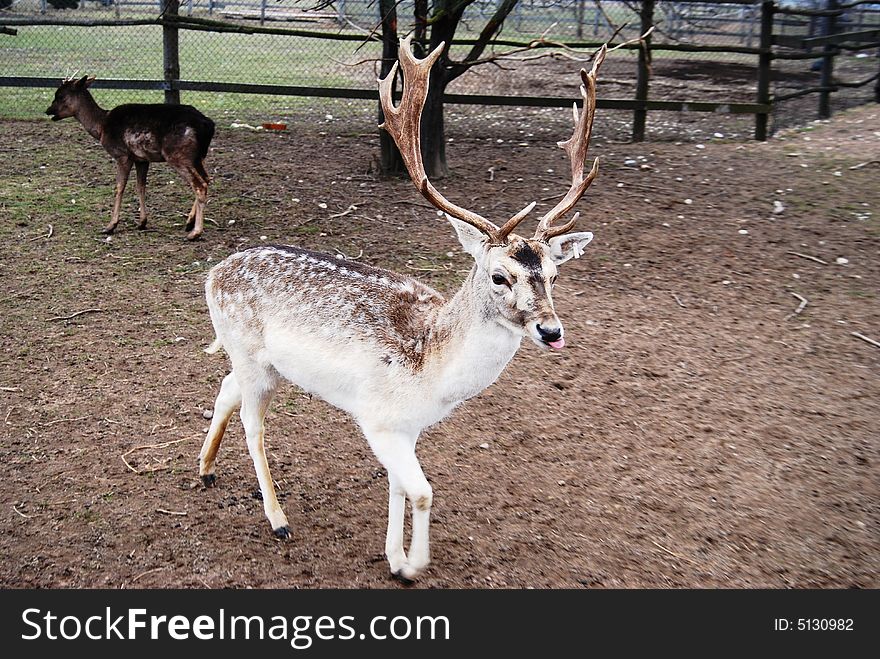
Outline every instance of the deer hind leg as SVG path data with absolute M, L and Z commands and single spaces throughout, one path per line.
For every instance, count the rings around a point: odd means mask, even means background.
M 199 474 L 203 483 L 208 488 L 216 482 L 215 469 L 215 459 L 229 421 L 235 410 L 240 407 L 242 400 L 241 391 L 233 370 L 224 379 L 215 402 L 211 424 L 199 456 Z
M 414 580 L 427 566 L 430 560 L 429 533 L 430 512 L 433 498 L 432 489 L 424 475 L 415 453 L 415 438 L 402 433 L 386 432 L 366 432 L 368 441 L 375 455 L 387 470 L 389 477 L 389 502 L 388 525 L 386 537 L 386 553 L 392 574 L 406 581 Z M 410 500 L 412 507 L 412 537 L 408 557 L 403 548 L 404 496 Z
M 290 537 L 289 523 L 277 499 L 265 452 L 264 431 L 264 416 L 274 393 L 274 388 L 260 388 L 257 383 L 242 387 L 241 419 L 244 426 L 249 453 L 253 461 L 261 492 L 265 513 L 276 536 L 284 540 Z M 264 377 L 250 381 L 256 383 L 265 382 Z M 239 380 L 240 386 L 243 380 Z
M 203 233 L 204 209 L 207 201 L 208 177 L 200 161 L 188 159 L 176 158 L 168 159 L 169 164 L 173 166 L 190 186 L 195 194 L 195 201 L 188 215 L 184 230 L 188 231 L 187 240 L 195 240 Z
M 139 202 L 139 214 L 140 220 L 138 225 L 138 229 L 144 230 L 147 225 L 147 215 L 145 195 L 146 186 L 149 163 L 148 161 L 138 161 L 135 163 L 136 173 L 136 185 Z
M 122 199 L 133 164 L 129 158 L 116 160 L 116 180 L 115 197 L 112 211 L 111 222 L 101 231 L 106 234 L 112 234 L 118 224 L 121 210 Z
M 196 198 L 187 220 L 186 229 L 189 233 L 187 237 L 188 240 L 193 240 L 203 233 L 204 217 L 204 210 L 206 205 L 209 180 L 208 175 L 201 160 L 197 160 L 192 164 L 195 173 L 193 187 Z

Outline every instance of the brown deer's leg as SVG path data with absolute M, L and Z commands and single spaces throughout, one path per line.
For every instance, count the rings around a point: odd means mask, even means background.
M 139 205 L 140 221 L 138 225 L 138 229 L 145 229 L 147 225 L 147 215 L 145 199 L 145 195 L 147 176 L 149 165 L 149 161 L 139 161 L 135 163 L 136 171 L 136 184 L 139 201 Z
M 149 166 L 149 162 L 145 161 L 141 162 L 134 162 L 136 170 L 136 186 L 139 202 L 139 220 L 138 229 L 146 229 L 148 217 L 146 206 L 146 189 L 147 177 Z
M 195 194 L 196 198 L 189 215 L 185 229 L 189 232 L 186 236 L 187 240 L 195 240 L 203 233 L 203 224 L 204 208 L 206 203 L 208 183 L 206 173 L 203 177 L 204 170 L 200 162 L 184 161 L 176 159 L 168 159 L 169 164 L 177 170 L 182 177 L 192 188 Z
M 122 202 L 122 198 L 131 170 L 133 164 L 131 160 L 126 158 L 116 160 L 117 171 L 116 174 L 116 191 L 113 209 L 112 210 L 111 222 L 101 232 L 108 234 L 113 233 L 118 224 Z
M 207 194 L 209 182 L 209 177 L 205 169 L 202 161 L 198 160 L 193 163 L 195 171 L 195 182 L 193 186 L 196 193 L 196 200 L 194 203 L 190 220 L 187 225 L 187 230 L 190 232 L 186 239 L 192 240 L 198 237 L 203 231 L 204 219 L 204 211 L 207 200 Z

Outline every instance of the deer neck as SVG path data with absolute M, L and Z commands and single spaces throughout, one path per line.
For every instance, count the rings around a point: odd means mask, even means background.
M 86 92 L 82 95 L 76 111 L 75 117 L 91 136 L 100 141 L 103 133 L 104 125 L 108 112 L 99 106 L 90 93 Z
M 459 402 L 477 394 L 495 381 L 519 348 L 523 336 L 502 323 L 492 301 L 488 282 L 475 265 L 459 290 L 448 302 L 439 308 L 432 324 L 436 338 L 444 337 L 445 346 L 435 354 L 434 380 L 442 390 L 441 397 L 450 402 Z

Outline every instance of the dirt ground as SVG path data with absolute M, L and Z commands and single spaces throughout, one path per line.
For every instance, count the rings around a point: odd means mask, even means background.
M 569 345 L 560 353 L 544 354 L 527 341 L 496 384 L 421 436 L 418 455 L 435 492 L 431 568 L 416 587 L 725 587 L 880 587 L 878 480 L 880 421 L 880 348 L 857 335 L 880 341 L 879 110 L 874 104 L 762 143 L 713 137 L 712 125 L 685 140 L 628 144 L 612 128 L 630 117 L 610 112 L 598 114 L 592 152 L 602 157 L 602 172 L 580 204 L 581 226 L 597 235 L 582 259 L 564 265 L 555 296 Z M 197 456 L 227 359 L 201 351 L 214 338 L 202 294 L 206 270 L 237 249 L 264 242 L 297 244 L 417 275 L 433 287 L 452 292 L 470 265 L 447 225 L 423 203 L 409 182 L 376 177 L 377 138 L 370 107 L 293 125 L 281 134 L 220 126 L 207 162 L 213 178 L 204 240 L 187 244 L 181 229 L 192 198 L 166 166 L 153 166 L 148 193 L 152 229 L 138 232 L 133 188 L 127 193 L 124 221 L 110 241 L 100 234 L 112 202 L 113 164 L 77 124 L 44 121 L 0 123 L 0 420 L 0 587 L 244 588 L 393 587 L 383 555 L 386 507 L 385 475 L 350 418 L 291 387 L 276 399 L 268 416 L 269 461 L 294 537 L 285 543 L 271 536 L 239 422 L 233 420 L 219 455 L 217 487 L 205 490 L 197 478 Z M 568 188 L 562 152 L 553 145 L 570 131 L 565 110 L 451 109 L 448 119 L 450 176 L 438 184 L 449 199 L 494 218 L 505 218 L 533 199 L 544 209 Z

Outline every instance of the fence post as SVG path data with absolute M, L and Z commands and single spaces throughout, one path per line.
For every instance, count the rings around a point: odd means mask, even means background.
M 820 85 L 823 89 L 819 94 L 818 116 L 822 119 L 830 118 L 831 112 L 830 96 L 833 83 L 833 71 L 834 59 L 837 48 L 834 44 L 826 43 L 823 48 L 823 52 Z M 837 15 L 829 15 L 825 22 L 824 36 L 829 37 L 836 33 Z M 838 0 L 827 0 L 826 9 L 830 11 L 838 10 Z
M 180 93 L 179 89 L 174 88 L 180 77 L 179 50 L 179 35 L 177 25 L 165 23 L 163 27 L 163 50 L 164 80 L 166 84 L 164 95 L 164 102 L 170 104 L 180 104 Z M 165 0 L 162 14 L 163 18 L 173 20 L 177 18 L 179 7 L 179 0 Z
M 650 50 L 651 42 L 651 35 L 647 35 L 640 45 L 638 56 L 638 64 L 636 90 L 636 100 L 639 104 L 634 111 L 632 141 L 637 142 L 644 141 L 647 116 L 647 104 L 651 54 Z M 640 16 L 641 20 L 640 35 L 646 32 L 653 26 L 653 16 L 655 5 L 655 0 L 642 0 Z
M 757 80 L 757 94 L 756 103 L 761 104 L 770 104 L 770 80 L 772 57 L 773 20 L 775 12 L 774 0 L 763 0 L 761 7 L 761 23 L 759 47 L 759 56 Z M 767 140 L 768 113 L 756 113 L 755 139 L 759 141 Z

